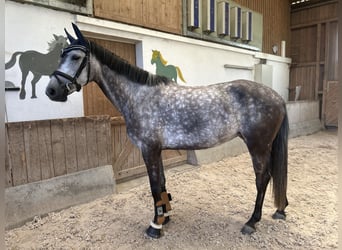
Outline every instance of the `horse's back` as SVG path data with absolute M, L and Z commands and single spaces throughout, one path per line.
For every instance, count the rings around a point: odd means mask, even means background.
M 227 89 L 229 95 L 234 95 L 238 101 L 243 102 L 252 101 L 252 99 L 257 100 L 266 104 L 283 105 L 284 101 L 282 97 L 274 90 L 264 84 L 259 83 L 247 80 L 236 80 L 226 83 Z

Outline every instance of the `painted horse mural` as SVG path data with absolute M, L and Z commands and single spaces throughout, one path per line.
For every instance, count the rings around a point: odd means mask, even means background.
M 171 196 L 167 191 L 161 155 L 163 149 L 203 149 L 215 146 L 239 136 L 246 144 L 251 157 L 255 174 L 257 192 L 254 210 L 250 218 L 241 229 L 242 234 L 250 234 L 256 231 L 256 224 L 261 218 L 265 193 L 269 182 L 273 179 L 273 193 L 276 210 L 273 215 L 273 219 L 286 219 L 285 209 L 288 204 L 287 196 L 288 120 L 285 103 L 281 96 L 265 85 L 245 80 L 239 80 L 204 86 L 191 87 L 179 85 L 165 77 L 152 74 L 130 64 L 97 44 L 86 39 L 75 24 L 73 26 L 77 39 L 67 33 L 71 45 L 62 52 L 60 66 L 52 75 L 46 90 L 46 94 L 51 100 L 65 102 L 70 94 L 79 90 L 90 81 L 96 82 L 110 101 L 115 105 L 122 114 L 126 123 L 127 133 L 132 142 L 141 150 L 148 174 L 154 203 L 154 216 L 146 231 L 147 236 L 158 238 L 162 235 L 162 226 L 170 221 Z
M 22 74 L 20 95 L 19 93 L 20 99 L 25 99 L 26 95 L 25 86 L 26 80 L 30 71 L 33 75 L 33 78 L 31 82 L 32 89 L 32 93 L 31 98 L 37 98 L 36 91 L 36 83 L 40 80 L 42 76 L 50 76 L 54 70 L 58 67 L 60 56 L 61 50 L 68 45 L 66 37 L 62 36 L 58 36 L 54 34 L 54 39 L 49 44 L 48 53 L 44 54 L 33 50 L 30 50 L 22 52 L 18 51 L 12 54 L 11 58 L 5 65 L 5 70 L 12 68 L 15 64 L 17 60 L 17 56 L 19 56 L 18 62 Z M 7 81 L 7 85 L 15 85 L 8 81 Z
M 164 76 L 176 82 L 177 82 L 177 75 L 184 83 L 186 82 L 180 69 L 178 66 L 171 65 L 167 65 L 167 61 L 165 60 L 159 50 L 152 50 L 152 54 L 151 65 L 156 64 L 156 74 L 162 76 Z

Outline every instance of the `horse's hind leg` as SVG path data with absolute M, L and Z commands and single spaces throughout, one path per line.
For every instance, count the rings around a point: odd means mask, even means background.
M 146 231 L 147 235 L 153 238 L 160 238 L 161 234 L 162 225 L 169 221 L 168 212 L 171 208 L 169 201 L 171 197 L 166 191 L 165 184 L 165 178 L 162 164 L 161 151 L 158 147 L 154 148 L 143 148 L 142 151 L 143 156 L 147 169 L 149 177 L 151 190 L 154 201 L 155 214 L 154 218 L 151 222 L 149 227 Z
M 271 177 L 269 170 L 270 168 L 270 154 L 268 153 L 261 154 L 256 155 L 251 152 L 252 159 L 254 171 L 255 171 L 256 178 L 257 198 L 256 196 L 255 207 L 253 213 L 251 217 L 245 224 L 241 230 L 242 234 L 251 234 L 256 231 L 255 224 L 260 221 L 262 214 L 262 208 L 267 187 Z

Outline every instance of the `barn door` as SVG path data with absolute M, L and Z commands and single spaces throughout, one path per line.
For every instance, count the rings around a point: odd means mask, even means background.
M 324 81 L 323 103 L 323 111 L 324 125 L 327 126 L 332 126 L 337 127 L 338 125 L 338 104 L 339 86 L 339 82 L 337 81 Z
M 100 88 L 98 87 L 96 83 L 92 82 L 88 84 L 83 88 L 83 92 L 84 110 L 85 116 L 94 115 L 109 115 L 113 117 L 122 116 L 119 112 L 110 102 L 102 92 Z M 99 39 L 89 38 L 89 40 L 93 41 L 128 61 L 130 63 L 134 65 L 136 64 L 135 59 L 135 46 L 134 44 L 105 40 Z
M 108 100 L 96 83 L 90 83 L 83 88 L 84 112 L 86 116 L 95 115 L 107 115 L 111 116 L 111 129 L 113 153 L 113 161 L 112 165 L 116 180 L 121 182 L 130 179 L 146 174 L 146 169 L 140 152 L 137 147 L 132 144 L 128 138 L 126 132 L 126 127 L 124 121 L 119 112 Z M 106 40 L 90 38 L 89 39 L 104 47 L 134 65 L 136 64 L 135 45 L 127 43 Z M 187 152 L 184 150 L 165 150 L 162 152 L 164 167 L 170 167 L 186 163 L 187 157 Z

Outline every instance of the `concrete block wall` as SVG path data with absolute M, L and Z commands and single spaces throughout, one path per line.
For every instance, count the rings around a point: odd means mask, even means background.
M 290 132 L 290 138 L 314 133 L 322 129 L 322 125 L 319 116 L 319 101 L 298 101 L 294 102 L 287 102 L 287 108 L 289 120 Z
M 45 180 L 12 187 L 6 188 L 5 193 L 5 228 L 10 229 L 19 226 L 37 216 L 42 216 L 54 211 L 61 210 L 77 204 L 86 203 L 101 197 L 115 193 L 116 188 L 113 171 L 111 165 L 108 165 L 100 167 L 94 168 L 66 175 L 60 176 Z

